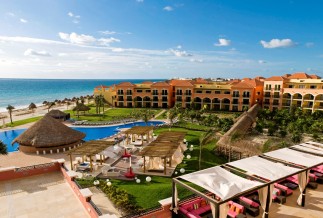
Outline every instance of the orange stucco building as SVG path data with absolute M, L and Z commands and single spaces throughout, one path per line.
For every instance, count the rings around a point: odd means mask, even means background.
M 184 108 L 191 108 L 200 109 L 205 108 L 211 110 L 244 111 L 248 109 L 258 102 L 263 108 L 275 109 L 288 108 L 293 105 L 314 111 L 317 110 L 323 110 L 323 81 L 316 75 L 309 75 L 305 73 L 296 73 L 291 75 L 275 76 L 268 78 L 259 77 L 217 82 L 200 78 L 188 80 L 176 79 L 158 82 L 144 82 L 140 84 L 135 84 L 128 82 L 124 82 L 110 87 L 100 86 L 95 88 L 94 92 L 95 96 L 101 93 L 109 98 L 107 101 L 112 105 L 116 107 L 135 107 L 158 108 L 170 108 L 177 104 Z

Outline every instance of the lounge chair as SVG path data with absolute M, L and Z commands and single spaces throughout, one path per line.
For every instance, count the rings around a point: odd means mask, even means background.
M 229 201 L 228 204 L 229 204 L 229 208 L 227 216 L 233 218 L 242 218 L 246 217 L 245 212 L 245 207 L 239 204 L 232 201 Z
M 275 183 L 274 186 L 276 188 L 280 190 L 281 190 L 282 195 L 284 196 L 288 196 L 293 194 L 293 191 L 287 187 L 281 184 L 277 183 Z
M 295 176 L 288 177 L 286 180 L 290 182 L 294 183 L 298 185 L 298 179 L 297 175 L 293 175 Z M 307 187 L 312 189 L 316 189 L 318 185 L 316 185 L 318 184 L 314 182 L 310 182 L 310 178 L 309 181 L 307 185 Z
M 244 197 L 240 197 L 238 203 L 243 206 L 245 207 L 247 213 L 254 217 L 258 216 L 260 212 L 259 207 L 260 205 L 256 202 L 255 202 L 248 198 Z

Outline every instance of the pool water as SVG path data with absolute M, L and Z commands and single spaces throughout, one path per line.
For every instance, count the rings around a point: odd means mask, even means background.
M 118 128 L 130 128 L 134 126 L 146 126 L 145 122 L 133 122 L 135 123 L 122 124 L 114 126 L 100 127 L 71 127 L 76 130 L 77 130 L 86 134 L 85 141 L 101 139 L 107 137 L 111 136 L 117 133 L 118 132 Z M 0 140 L 4 142 L 7 146 L 8 153 L 9 152 L 18 151 L 18 145 L 16 142 L 15 144 L 11 146 L 11 142 L 18 136 L 26 130 L 27 129 L 15 129 L 17 130 L 12 130 L 1 132 L 0 133 Z M 161 121 L 149 121 L 147 124 L 149 126 L 153 126 L 164 123 Z

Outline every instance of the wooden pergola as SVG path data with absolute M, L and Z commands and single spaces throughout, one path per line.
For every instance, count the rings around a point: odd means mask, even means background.
M 167 158 L 171 159 L 172 157 L 176 151 L 180 146 L 186 134 L 185 132 L 162 132 L 157 138 L 157 139 L 152 142 L 145 147 L 140 153 L 140 154 L 144 159 L 144 174 L 146 171 L 146 157 L 158 157 L 164 160 L 164 173 L 166 176 L 166 172 Z M 171 160 L 169 161 L 169 165 L 171 168 Z
M 142 142 L 142 146 L 143 144 L 143 136 L 146 135 L 147 137 L 147 141 L 149 141 L 149 140 L 152 135 L 149 133 L 153 131 L 153 126 L 136 126 L 124 131 L 124 134 L 126 134 L 127 142 L 127 144 L 129 144 L 129 140 L 128 136 L 131 135 L 132 139 L 133 142 L 134 140 L 134 135 L 141 136 Z
M 90 167 L 92 171 L 93 166 L 91 157 L 103 151 L 107 148 L 114 145 L 116 143 L 113 141 L 93 140 L 84 143 L 78 147 L 77 147 L 66 152 L 66 154 L 70 156 L 71 168 L 71 170 L 73 170 L 72 157 L 72 155 L 81 155 L 83 159 L 85 155 L 90 157 Z M 100 163 L 102 166 L 102 155 L 100 155 Z

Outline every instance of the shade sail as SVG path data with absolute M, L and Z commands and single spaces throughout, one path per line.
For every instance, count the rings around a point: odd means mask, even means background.
M 314 142 L 312 141 L 308 141 L 310 142 L 306 142 L 305 144 L 309 144 L 319 147 L 323 149 L 323 144 L 321 143 Z
M 282 149 L 281 149 L 265 153 L 264 154 L 264 155 L 275 158 L 292 163 L 308 167 L 316 166 L 315 165 L 323 163 L 323 157 L 320 157 L 313 155 L 297 151 L 288 148 L 284 148 Z
M 323 155 L 323 148 L 316 147 L 312 145 L 306 144 L 302 144 L 300 145 L 296 145 L 291 147 L 305 152 L 310 152 L 316 154 Z
M 262 185 L 262 183 L 248 180 L 231 173 L 228 171 L 218 166 L 214 167 L 192 173 L 181 176 L 179 177 L 185 180 L 195 184 L 217 195 L 223 200 L 228 199 L 240 193 Z
M 289 167 L 284 165 L 280 163 L 276 163 L 257 156 L 252 156 L 254 157 L 251 157 L 232 162 L 228 163 L 228 165 L 241 169 L 248 172 L 248 173 L 273 181 L 271 180 L 276 180 L 290 175 L 294 173 L 296 173 L 301 170 L 300 169 Z

